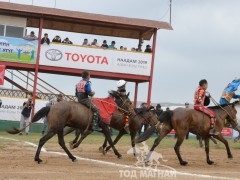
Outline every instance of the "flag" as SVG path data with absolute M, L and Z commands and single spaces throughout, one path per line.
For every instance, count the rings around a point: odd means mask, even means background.
M 5 65 L 0 65 L 0 85 L 4 85 L 4 81 L 5 71 Z

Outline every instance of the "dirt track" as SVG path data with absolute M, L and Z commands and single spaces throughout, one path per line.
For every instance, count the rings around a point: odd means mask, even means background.
M 44 161 L 44 164 L 37 165 L 33 160 L 35 153 L 35 148 L 22 142 L 8 141 L 10 142 L 4 142 L 5 145 L 0 149 L 0 170 L 1 174 L 0 179 L 105 179 L 131 179 L 129 178 L 120 178 L 120 174 L 119 170 L 125 170 L 121 167 L 109 166 L 97 163 L 81 160 L 73 163 L 65 156 L 46 153 L 42 152 L 41 157 Z M 235 159 L 231 160 L 227 159 L 226 151 L 222 149 L 214 148 L 211 149 L 211 159 L 216 162 L 213 166 L 206 165 L 204 148 L 202 149 L 195 147 L 190 148 L 183 145 L 182 150 L 183 159 L 189 161 L 189 165 L 185 167 L 180 166 L 176 156 L 172 148 L 164 148 L 162 149 L 158 148 L 157 151 L 163 153 L 164 159 L 169 160 L 163 164 L 169 166 L 170 166 L 180 172 L 185 172 L 190 173 L 190 177 L 181 174 L 177 174 L 177 179 L 203 179 L 203 177 L 197 177 L 191 174 L 200 174 L 221 177 L 236 178 L 236 179 L 240 177 L 239 168 L 240 170 L 240 156 L 239 149 L 231 149 Z M 111 151 L 105 156 L 99 153 L 98 150 L 99 145 L 89 144 L 85 144 L 84 146 L 72 151 L 73 154 L 81 157 L 129 165 L 134 167 L 136 160 L 132 155 L 128 155 L 125 153 L 129 150 L 130 146 L 118 146 L 119 151 L 123 154 L 123 159 L 117 159 Z M 56 144 L 48 144 L 45 146 L 48 151 L 52 151 L 63 152 L 61 148 Z M 125 169 L 130 170 L 130 167 Z

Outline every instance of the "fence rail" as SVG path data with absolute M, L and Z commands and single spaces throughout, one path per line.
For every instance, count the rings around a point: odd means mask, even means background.
M 13 97 L 22 98 L 26 98 L 30 95 L 32 95 L 32 92 L 28 91 L 17 90 L 7 89 L 0 89 L 0 96 L 5 97 Z M 58 94 L 45 93 L 37 92 L 36 95 L 37 99 L 50 100 L 48 99 L 56 98 Z M 76 97 L 74 96 L 68 95 L 64 95 L 63 93 L 63 99 L 69 101 L 76 101 Z

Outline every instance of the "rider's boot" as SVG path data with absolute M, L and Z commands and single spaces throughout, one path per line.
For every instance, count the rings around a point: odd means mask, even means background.
M 103 128 L 99 127 L 99 123 L 101 118 L 99 117 L 98 113 L 95 112 L 93 118 L 93 130 L 96 131 L 102 131 L 102 129 Z
M 221 133 L 217 131 L 214 127 L 215 121 L 216 119 L 215 118 L 211 118 L 211 121 L 209 133 L 211 135 L 216 135 L 216 136 L 220 134 Z

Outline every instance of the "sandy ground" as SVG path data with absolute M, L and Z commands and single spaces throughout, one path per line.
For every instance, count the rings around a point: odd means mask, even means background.
M 33 161 L 36 148 L 33 147 L 22 142 L 6 141 L 0 148 L 0 179 L 78 179 L 90 180 L 95 179 L 105 180 L 120 179 L 131 179 L 128 173 L 131 173 L 132 179 L 167 179 L 164 173 L 165 178 L 163 176 L 147 174 L 150 176 L 140 176 L 140 171 L 133 168 L 113 166 L 85 160 L 78 160 L 77 162 L 73 162 L 65 156 L 47 153 L 48 152 L 42 152 L 41 157 L 44 161 L 44 163 L 39 165 Z M 225 177 L 237 179 L 240 178 L 240 149 L 231 149 L 234 157 L 231 161 L 227 157 L 226 151 L 223 149 L 212 148 L 210 155 L 215 164 L 210 166 L 206 162 L 204 149 L 194 147 L 190 148 L 183 145 L 181 151 L 184 160 L 188 161 L 189 165 L 184 167 L 179 165 L 178 161 L 173 148 L 167 148 L 163 149 L 157 148 L 157 152 L 161 152 L 164 158 L 169 161 L 160 163 L 175 169 L 179 172 L 184 172 L 188 173 L 187 175 L 179 174 L 176 175 L 176 179 L 213 179 L 211 178 L 219 179 Z M 94 159 L 106 162 L 111 162 L 135 167 L 136 158 L 126 153 L 129 149 L 130 146 L 121 146 L 117 149 L 122 153 L 123 158 L 118 160 L 112 151 L 105 156 L 98 152 L 99 145 L 93 144 L 84 144 L 84 145 L 74 150 L 70 150 L 73 154 L 80 157 Z M 53 144 L 46 144 L 45 148 L 49 151 L 62 152 L 64 151 L 55 143 Z M 209 175 L 209 177 L 198 176 L 194 176 L 194 174 Z M 121 173 L 124 169 L 126 174 L 121 177 Z

